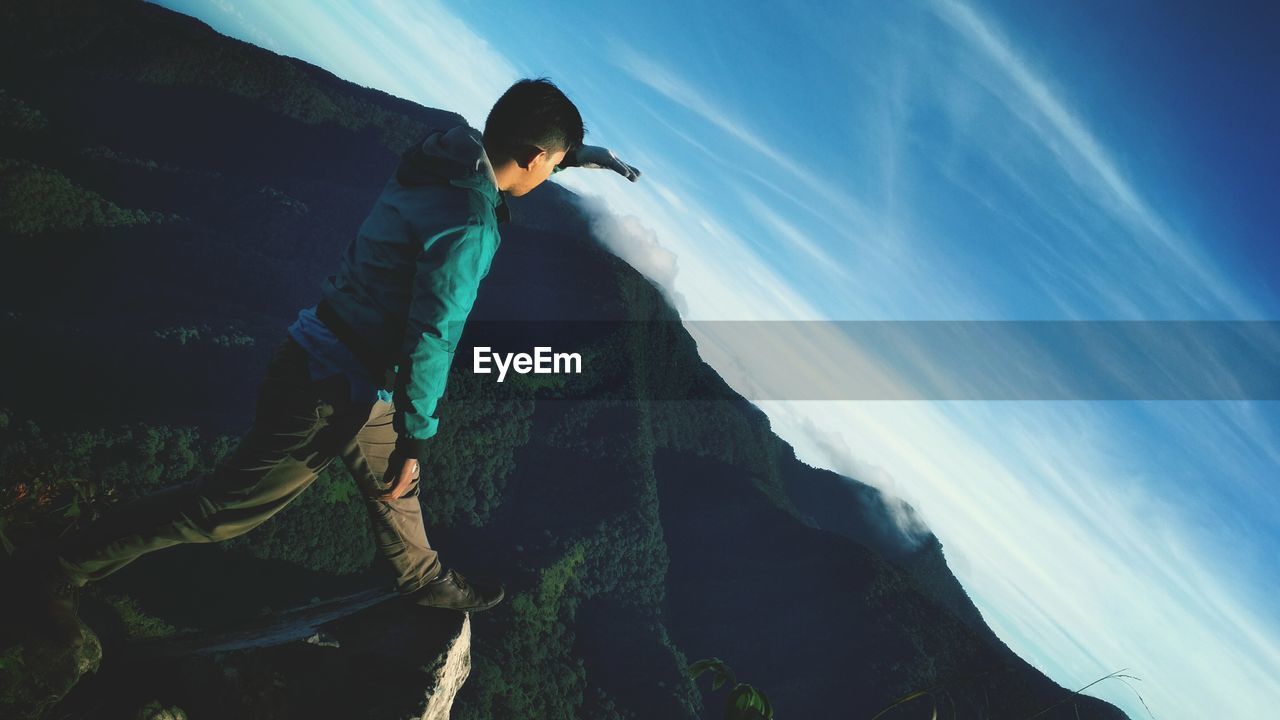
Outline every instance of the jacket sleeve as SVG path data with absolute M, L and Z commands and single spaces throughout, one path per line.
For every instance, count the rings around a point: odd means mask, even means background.
M 395 413 L 393 423 L 398 434 L 396 450 L 408 457 L 421 458 L 427 442 L 438 430 L 438 402 L 445 390 L 448 375 L 464 325 L 474 303 L 480 282 L 488 272 L 496 247 L 489 242 L 482 226 L 465 224 L 447 228 L 423 240 L 414 271 L 413 291 L 402 347 L 394 394 Z

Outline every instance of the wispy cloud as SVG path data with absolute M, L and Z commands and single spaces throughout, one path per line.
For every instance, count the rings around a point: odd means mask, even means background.
M 824 225 L 836 238 L 851 248 L 856 242 L 850 223 L 842 222 L 838 215 L 831 213 L 824 202 L 815 202 L 813 198 L 804 198 L 798 195 L 794 186 L 786 186 L 756 171 L 733 155 L 715 151 L 691 135 L 688 130 L 675 123 L 665 114 L 638 100 L 636 106 L 672 135 L 700 152 L 704 159 L 714 162 L 722 171 L 716 178 L 717 183 L 732 184 L 731 177 L 747 177 L 769 192 L 772 205 L 780 205 L 783 200 L 788 201 L 793 209 L 805 213 L 806 218 Z M 676 167 L 694 165 L 684 161 L 667 167 L 669 171 Z M 676 158 L 685 157 L 679 153 L 669 153 Z M 680 205 L 678 198 L 673 204 Z M 740 194 L 746 192 L 739 187 Z
M 823 200 L 830 210 L 840 214 L 848 221 L 859 226 L 865 225 L 868 214 L 860 202 L 794 159 L 788 152 L 789 142 L 793 148 L 796 140 L 786 137 L 776 142 L 766 141 L 751 129 L 747 122 L 720 108 L 707 99 L 707 94 L 691 85 L 677 73 L 619 40 L 615 40 L 612 44 L 616 65 L 634 79 L 695 114 L 721 131 L 736 139 L 749 150 L 766 158 Z
M 677 169 L 665 178 L 647 185 L 648 176 L 639 183 L 620 185 L 594 175 L 562 173 L 555 180 L 585 197 L 598 200 L 591 207 L 611 215 L 636 217 L 645 234 L 652 232 L 654 247 L 670 253 L 679 269 L 678 275 L 666 274 L 650 277 L 656 281 L 673 283 L 667 288 L 670 295 L 682 297 L 689 303 L 687 319 L 822 319 L 822 312 L 780 276 L 777 269 L 765 262 L 753 246 L 707 207 L 695 184 L 685 179 Z M 609 227 L 611 222 L 601 221 L 600 227 Z M 727 274 L 724 268 L 734 268 L 733 274 Z
M 800 251 L 810 259 L 823 271 L 832 274 L 836 281 L 847 277 L 843 263 L 837 260 L 799 228 L 784 219 L 763 199 L 741 189 L 739 193 L 743 207 L 758 220 L 762 228 L 783 241 L 790 247 Z
M 1056 156 L 1060 164 L 1083 186 L 1093 190 L 1092 196 L 1101 206 L 1115 213 L 1137 231 L 1132 237 L 1138 242 L 1149 243 L 1148 252 L 1170 259 L 1221 307 L 1227 309 L 1235 318 L 1257 318 L 1256 311 L 1214 268 L 1213 262 L 1192 243 L 1181 237 L 1124 176 L 1103 146 L 1068 107 L 1001 36 L 998 30 L 971 7 L 957 0 L 934 0 L 932 7 L 957 33 L 983 54 L 1000 73 L 997 81 L 990 84 L 991 89 L 1010 103 L 1011 109 L 1040 136 L 1044 148 Z

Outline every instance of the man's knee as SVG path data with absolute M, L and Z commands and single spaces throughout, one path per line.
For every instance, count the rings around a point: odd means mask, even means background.
M 195 542 L 202 543 L 214 543 L 229 540 L 245 533 L 252 528 L 238 529 L 232 529 L 225 527 L 220 526 L 209 529 L 198 528 L 195 534 Z
M 268 487 L 259 482 L 249 485 L 218 488 L 205 485 L 193 487 L 184 515 L 183 529 L 187 542 L 210 543 L 226 541 L 247 533 L 272 517 L 295 499 L 315 477 L 315 472 L 308 472 L 304 480 L 289 488 L 286 494 L 278 494 L 278 487 Z M 267 490 L 266 496 L 257 490 Z
M 267 518 L 261 518 L 233 520 L 220 510 L 208 516 L 189 519 L 184 525 L 183 530 L 187 542 L 198 543 L 213 543 L 226 541 L 244 534 L 261 524 Z

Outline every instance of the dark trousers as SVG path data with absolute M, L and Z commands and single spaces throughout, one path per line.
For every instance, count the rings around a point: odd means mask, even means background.
M 361 489 L 380 553 L 392 565 L 400 593 L 409 593 L 436 576 L 442 566 L 426 537 L 419 497 L 419 479 L 414 480 L 408 493 L 396 500 L 382 501 L 372 495 L 387 488 L 401 468 L 388 468 L 397 435 L 392 425 L 394 406 L 384 401 L 352 402 L 347 380 L 340 375 L 313 382 L 309 377 L 307 352 L 289 336 L 272 357 L 259 392 L 255 421 L 235 451 L 210 475 L 197 482 L 175 486 L 110 508 L 100 519 L 58 547 L 59 564 L 75 585 L 106 577 L 143 554 L 182 543 L 218 542 L 243 534 L 270 518 L 305 490 L 334 458 L 340 457 Z M 330 531 L 320 526 L 314 532 Z

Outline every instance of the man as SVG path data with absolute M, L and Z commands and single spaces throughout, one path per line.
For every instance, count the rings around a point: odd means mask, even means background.
M 471 611 L 488 610 L 503 599 L 503 587 L 471 584 L 456 570 L 446 569 L 427 541 L 419 500 L 420 468 L 439 423 L 437 408 L 466 319 L 500 242 L 497 225 L 509 217 L 503 195 L 524 196 L 563 167 L 608 168 L 635 182 L 640 173 L 603 148 L 582 145 L 584 127 L 578 110 L 553 83 L 544 78 L 520 80 L 493 105 L 482 134 L 465 124 L 433 130 L 423 142 L 407 151 L 342 258 L 338 272 L 323 283 L 320 304 L 302 311 L 269 364 L 258 395 L 255 422 L 234 453 L 204 481 L 171 488 L 113 508 L 89 528 L 30 561 L 21 582 L 31 589 L 34 608 L 68 644 L 84 640 L 75 611 L 74 588 L 105 577 L 145 553 L 182 543 L 222 541 L 243 534 L 271 517 L 304 491 L 333 459 L 341 458 L 362 490 L 380 554 L 394 570 L 398 594 L 419 605 Z

